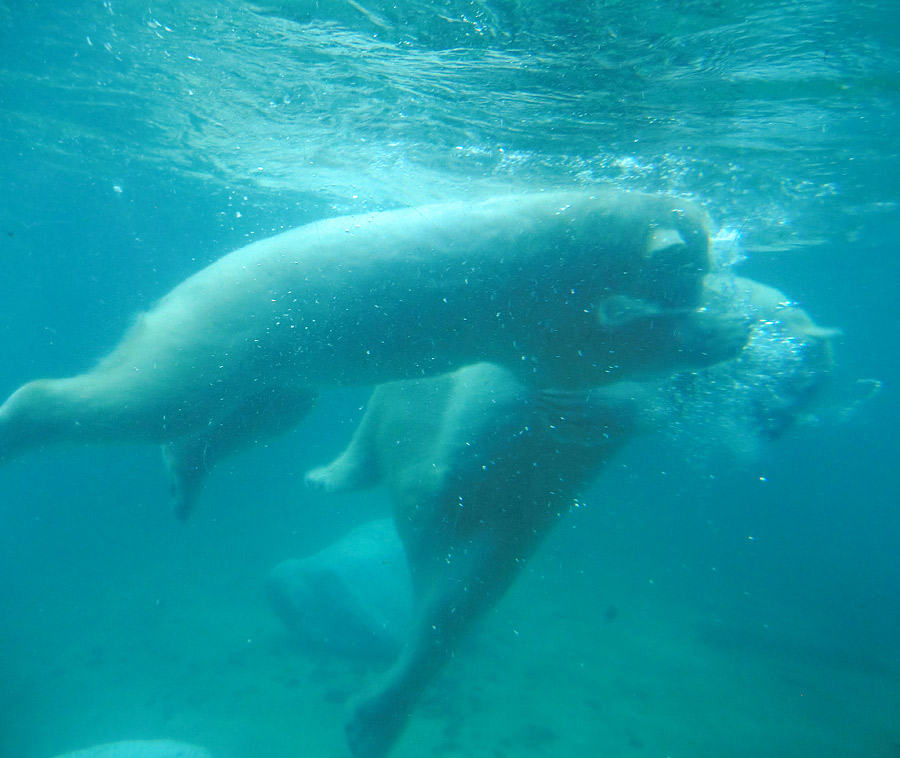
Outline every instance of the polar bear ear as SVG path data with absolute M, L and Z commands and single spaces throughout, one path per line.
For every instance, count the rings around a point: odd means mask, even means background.
M 658 228 L 653 229 L 650 235 L 644 253 L 644 258 L 649 259 L 664 251 L 672 251 L 677 247 L 687 248 L 686 243 L 678 230 L 673 228 Z

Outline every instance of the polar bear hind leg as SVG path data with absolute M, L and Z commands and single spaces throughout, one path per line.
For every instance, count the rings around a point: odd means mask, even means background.
M 185 521 L 192 513 L 196 499 L 208 474 L 212 468 L 225 458 L 243 448 L 250 442 L 255 443 L 263 442 L 290 431 L 311 411 L 317 396 L 311 391 L 273 389 L 247 399 L 226 417 L 213 423 L 202 433 L 163 445 L 163 457 L 169 475 L 175 516 Z

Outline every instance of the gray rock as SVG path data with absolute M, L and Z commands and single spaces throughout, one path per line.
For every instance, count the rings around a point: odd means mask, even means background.
M 99 745 L 58 756 L 55 758 L 211 758 L 210 754 L 206 749 L 185 743 L 168 740 L 151 740 L 147 741 L 123 741 Z
M 272 570 L 267 585 L 268 598 L 275 612 L 288 628 L 308 643 L 341 653 L 376 658 L 394 657 L 404 644 L 412 613 L 412 586 L 404 550 L 391 520 L 385 519 L 361 526 L 322 551 L 304 559 L 283 561 Z

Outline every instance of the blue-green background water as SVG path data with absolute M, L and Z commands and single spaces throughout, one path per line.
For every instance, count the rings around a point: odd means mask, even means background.
M 824 324 L 841 328 L 832 409 L 749 458 L 673 445 L 649 439 L 626 453 L 552 539 L 511 594 L 435 686 L 396 755 L 897 756 L 900 752 L 900 494 L 898 484 L 897 238 L 900 233 L 900 11 L 891 2 L 464 2 L 417 3 L 45 2 L 0 2 L 0 338 L 0 396 L 35 377 L 77 373 L 112 346 L 133 317 L 180 280 L 236 246 L 321 216 L 463 197 L 476 188 L 600 182 L 693 196 L 725 228 L 739 231 L 746 259 L 738 271 L 783 289 Z M 165 737 L 203 743 L 223 758 L 340 755 L 343 702 L 365 679 L 357 664 L 319 658 L 294 647 L 264 605 L 263 579 L 275 562 L 314 551 L 386 507 L 378 492 L 329 501 L 304 492 L 301 474 L 339 449 L 358 419 L 365 391 L 330 395 L 296 434 L 231 460 L 212 477 L 195 519 L 183 527 L 172 518 L 158 451 L 137 447 L 48 449 L 7 465 L 0 476 L 0 757 L 41 758 L 108 740 Z M 847 417 L 857 379 L 881 379 L 884 390 Z

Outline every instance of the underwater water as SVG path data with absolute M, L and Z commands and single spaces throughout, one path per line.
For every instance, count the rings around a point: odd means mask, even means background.
M 0 338 L 0 398 L 30 379 L 82 372 L 113 346 L 133 318 L 182 280 L 229 250 L 317 218 L 484 195 L 509 189 L 600 185 L 688 196 L 702 205 L 722 230 L 719 256 L 738 273 L 779 288 L 824 326 L 838 328 L 832 386 L 802 421 L 776 440 L 746 439 L 739 408 L 714 393 L 684 426 L 629 445 L 549 538 L 502 603 L 477 628 L 426 694 L 392 755 L 402 756 L 895 757 L 900 754 L 900 514 L 897 288 L 900 185 L 900 9 L 890 2 L 685 0 L 364 2 L 96 1 L 73 3 L 0 1 Z M 0 758 L 45 758 L 108 741 L 166 738 L 204 745 L 217 758 L 347 755 L 342 729 L 348 702 L 383 665 L 306 648 L 282 627 L 265 600 L 264 581 L 274 564 L 318 551 L 359 524 L 388 513 L 382 490 L 328 497 L 304 488 L 304 472 L 339 453 L 362 414 L 367 389 L 328 393 L 297 431 L 228 459 L 211 476 L 190 521 L 176 521 L 158 449 L 146 445 L 46 448 L 4 464 L 0 477 Z

